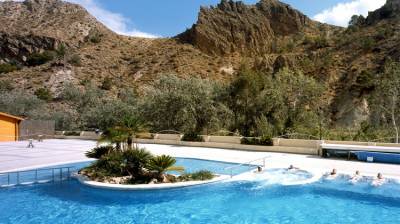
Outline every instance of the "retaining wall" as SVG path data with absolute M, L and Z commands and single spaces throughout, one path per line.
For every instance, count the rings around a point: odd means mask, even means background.
M 400 147 L 400 144 L 384 143 L 352 142 L 352 141 L 309 140 L 295 139 L 290 139 L 274 138 L 273 141 L 274 146 L 268 146 L 248 145 L 240 144 L 241 137 L 235 136 L 203 136 L 205 142 L 191 142 L 181 141 L 182 135 L 178 134 L 155 134 L 153 139 L 135 139 L 136 142 L 146 144 L 161 144 L 174 145 L 198 147 L 218 148 L 239 150 L 254 151 L 271 152 L 290 153 L 312 155 L 320 155 L 321 143 L 332 144 L 354 145 L 369 146 L 377 146 L 396 147 Z M 100 137 L 93 132 L 84 132 L 79 136 L 57 136 L 58 138 L 67 139 L 96 140 Z

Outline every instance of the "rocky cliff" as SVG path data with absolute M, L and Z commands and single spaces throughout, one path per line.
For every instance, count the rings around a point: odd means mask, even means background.
M 278 39 L 292 39 L 296 36 L 303 36 L 307 34 L 319 34 L 323 30 L 328 30 L 332 27 L 311 20 L 306 16 L 288 5 L 275 0 L 262 0 L 258 3 L 254 5 L 245 5 L 244 3 L 230 0 L 224 0 L 215 7 L 201 7 L 197 23 L 190 29 L 177 37 L 183 41 L 190 43 L 201 50 L 210 54 L 223 55 L 238 53 L 249 55 L 256 55 L 272 53 L 275 45 Z

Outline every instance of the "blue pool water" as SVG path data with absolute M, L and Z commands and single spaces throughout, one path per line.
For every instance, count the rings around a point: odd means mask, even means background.
M 208 185 L 169 190 L 132 192 L 124 192 L 90 188 L 82 185 L 75 181 L 51 184 L 44 184 L 0 189 L 0 223 L 83 223 L 87 224 L 96 223 L 231 223 L 344 223 L 370 224 L 375 223 L 399 223 L 400 217 L 400 187 L 398 183 L 391 182 L 379 188 L 371 187 L 367 181 L 359 184 L 351 184 L 344 178 L 337 181 L 320 181 L 311 184 L 286 186 L 275 182 L 269 183 L 265 181 L 238 181 L 212 184 Z M 274 175 L 280 175 L 279 179 L 285 179 L 287 174 L 290 180 L 295 176 L 278 170 L 267 171 L 269 178 L 273 179 Z M 300 179 L 308 176 L 302 173 Z M 221 167 L 227 166 L 221 162 Z
M 250 170 L 255 168 L 255 166 L 246 165 L 235 167 L 239 164 L 232 163 L 220 162 L 206 160 L 183 158 L 176 158 L 177 162 L 176 163 L 177 166 L 183 166 L 188 173 L 194 172 L 202 170 L 208 170 L 214 172 L 212 173 L 229 175 L 231 174 L 236 175 Z M 37 174 L 38 178 L 37 179 L 42 181 L 46 180 L 49 181 L 53 179 L 53 174 L 56 181 L 60 180 L 61 178 L 65 179 L 68 175 L 68 171 L 70 173 L 76 172 L 81 169 L 89 165 L 92 162 L 79 162 L 81 163 L 76 163 L 47 167 L 50 168 L 63 168 L 62 170 L 58 169 L 54 172 L 50 169 L 45 168 L 43 169 L 39 169 Z M 13 184 L 22 183 L 27 183 L 34 182 L 36 178 L 36 171 L 31 170 L 26 172 L 21 172 L 17 178 L 17 173 L 12 173 L 9 178 L 7 175 L 0 175 L 0 186 Z M 173 174 L 180 174 L 175 172 L 170 172 Z M 69 167 L 69 170 L 66 168 L 65 167 Z M 233 167 L 233 169 L 229 168 Z

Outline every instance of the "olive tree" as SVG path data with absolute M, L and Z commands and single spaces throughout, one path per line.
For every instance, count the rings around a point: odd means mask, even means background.
M 385 65 L 383 73 L 378 81 L 375 93 L 374 102 L 374 106 L 380 108 L 384 117 L 390 122 L 393 129 L 395 133 L 395 137 L 396 143 L 399 143 L 399 129 L 398 122 L 400 114 L 400 63 L 396 62 L 390 62 Z
M 14 90 L 12 91 L 0 91 L 0 107 L 2 111 L 12 114 L 22 116 L 26 116 L 39 115 L 42 114 L 37 112 L 45 110 L 45 102 L 39 99 L 34 95 L 22 90 Z
M 210 81 L 197 78 L 182 79 L 172 75 L 165 75 L 145 89 L 141 105 L 142 115 L 154 131 L 169 130 L 174 130 L 199 134 L 206 128 L 212 125 L 211 123 L 218 112 L 218 105 L 214 99 L 214 90 L 215 84 Z

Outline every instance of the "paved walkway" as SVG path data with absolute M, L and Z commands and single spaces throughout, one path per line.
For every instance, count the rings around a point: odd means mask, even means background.
M 148 144 L 143 144 L 140 146 L 146 148 L 155 154 L 168 154 L 172 156 L 216 160 L 230 162 L 242 163 L 262 158 L 268 156 L 266 160 L 268 167 L 280 167 L 285 168 L 292 164 L 297 167 L 308 170 L 318 172 L 327 172 L 335 168 L 341 173 L 352 174 L 358 169 L 363 175 L 375 176 L 379 172 L 383 173 L 386 177 L 400 178 L 400 165 L 383 164 L 341 160 L 325 159 L 313 156 L 299 155 L 279 153 L 255 152 L 207 148 L 164 145 Z M 16 142 L 0 143 L 0 172 L 16 170 L 31 169 L 39 167 L 84 161 L 88 160 L 83 153 L 93 148 L 97 143 L 93 141 L 71 140 L 46 140 L 41 143 L 35 142 L 35 148 L 31 149 L 26 148 L 28 142 Z M 261 160 L 254 163 L 263 164 Z
M 34 148 L 27 148 L 28 144 L 28 141 L 14 142 L 0 142 L 0 172 L 30 169 L 46 166 L 63 164 L 73 162 L 79 162 L 88 160 L 84 153 L 95 146 L 96 142 L 92 141 L 72 140 L 45 140 L 42 142 L 34 142 Z

